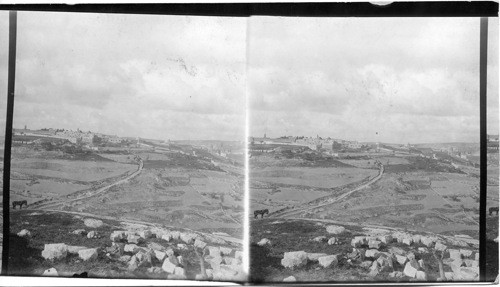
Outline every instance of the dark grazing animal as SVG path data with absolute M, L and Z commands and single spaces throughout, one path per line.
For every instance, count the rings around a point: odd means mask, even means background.
M 489 215 L 492 215 L 493 212 L 496 212 L 497 216 L 499 212 L 499 207 L 490 207 L 489 210 Z
M 22 206 L 25 205 L 26 205 L 27 208 L 28 205 L 27 200 L 24 200 L 20 201 L 14 201 L 12 202 L 13 208 L 14 210 L 18 204 L 19 206 L 19 208 L 22 209 Z
M 77 273 L 73 274 L 72 278 L 73 277 L 82 278 L 88 278 L 88 274 L 87 272 L 83 272 L 79 274 Z
M 260 214 L 262 219 L 265 214 L 269 214 L 269 210 L 268 209 L 264 209 L 262 210 L 258 210 L 254 211 L 254 218 L 258 218 L 259 213 Z

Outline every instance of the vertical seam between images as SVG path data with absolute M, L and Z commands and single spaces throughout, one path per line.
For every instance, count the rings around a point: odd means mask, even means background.
M 247 275 L 247 282 L 250 277 L 250 227 L 249 216 L 250 212 L 249 210 L 250 206 L 249 201 L 250 201 L 249 186 L 249 157 L 248 143 L 250 118 L 248 82 L 248 65 L 249 59 L 248 55 L 249 51 L 249 23 L 250 17 L 246 17 L 246 23 L 245 36 L 246 40 L 245 51 L 245 117 L 245 128 L 244 151 L 245 155 L 244 174 L 244 210 L 243 233 L 244 231 L 243 240 L 243 258 L 242 262 L 244 271 Z

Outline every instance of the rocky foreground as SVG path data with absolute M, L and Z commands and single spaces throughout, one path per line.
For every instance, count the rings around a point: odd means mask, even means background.
M 223 236 L 198 232 L 123 223 L 119 228 L 114 227 L 108 232 L 102 232 L 104 223 L 100 219 L 88 218 L 82 218 L 86 228 L 74 230 L 67 234 L 67 238 L 77 237 L 82 242 L 87 242 L 94 247 L 69 245 L 63 242 L 46 242 L 40 255 L 43 261 L 42 266 L 50 265 L 54 266 L 43 271 L 42 276 L 83 276 L 67 271 L 78 269 L 77 265 L 93 267 L 97 265 L 99 269 L 119 270 L 110 277 L 128 277 L 127 274 L 134 274 L 134 277 L 143 278 L 174 279 L 228 281 L 245 281 L 246 277 L 242 269 L 242 245 L 228 241 Z M 29 229 L 22 229 L 16 235 L 29 241 L 33 236 Z M 103 242 L 108 233 L 110 240 L 100 246 L 95 248 L 95 241 Z M 94 277 L 104 277 L 98 275 Z M 92 273 L 90 269 L 90 278 Z
M 479 262 L 478 243 L 470 237 L 448 237 L 432 234 L 418 234 L 409 232 L 364 228 L 362 232 L 350 230 L 343 226 L 333 225 L 323 225 L 323 232 L 313 232 L 314 237 L 304 238 L 315 252 L 308 252 L 307 245 L 302 245 L 302 249 L 289 250 L 294 245 L 287 245 L 289 251 L 281 253 L 279 266 L 274 266 L 275 274 L 269 278 L 274 281 L 280 280 L 280 275 L 283 282 L 306 281 L 314 281 L 321 277 L 321 281 L 334 281 L 339 279 L 326 276 L 322 274 L 331 274 L 335 276 L 343 272 L 356 275 L 346 280 L 353 281 L 365 281 L 370 280 L 377 281 L 479 281 Z M 283 243 L 276 237 L 272 240 L 264 238 L 254 243 L 270 253 L 283 249 Z M 278 227 L 282 222 L 271 222 L 269 226 L 273 224 Z M 322 250 L 330 250 L 335 252 L 316 252 Z M 265 231 L 271 236 L 272 231 Z M 293 235 L 287 233 L 288 238 Z

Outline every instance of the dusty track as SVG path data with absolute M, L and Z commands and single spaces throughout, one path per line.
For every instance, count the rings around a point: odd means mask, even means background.
M 88 195 L 72 199 L 63 200 L 59 200 L 56 202 L 50 202 L 42 204 L 39 205 L 32 209 L 41 209 L 52 208 L 58 205 L 81 200 L 84 200 L 101 194 L 104 193 L 112 187 L 127 182 L 141 173 L 143 169 L 143 162 L 141 158 L 139 164 L 137 171 L 136 171 L 130 175 L 125 178 L 122 179 L 100 188 Z
M 330 198 L 325 200 L 325 203 L 321 203 L 313 206 L 309 206 L 301 208 L 294 207 L 294 209 L 278 214 L 270 214 L 270 217 L 288 218 L 299 213 L 308 211 L 314 209 L 333 204 L 347 197 L 353 193 L 360 190 L 365 188 L 376 182 L 383 176 L 384 170 L 384 166 L 380 164 L 379 174 L 375 177 L 366 183 L 359 186 L 347 192 L 346 192 L 339 196 Z M 307 206 L 311 203 L 306 203 Z

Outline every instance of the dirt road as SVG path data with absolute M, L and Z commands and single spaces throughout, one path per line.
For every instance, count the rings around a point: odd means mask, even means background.
M 36 209 L 45 209 L 49 207 L 54 208 L 55 206 L 71 202 L 88 199 L 88 198 L 96 196 L 101 194 L 105 192 L 110 189 L 110 188 L 123 183 L 127 182 L 141 173 L 143 169 L 143 164 L 144 166 L 142 159 L 138 159 L 140 160 L 138 168 L 135 172 L 124 178 L 108 185 L 100 188 L 90 194 L 80 197 L 72 199 L 62 200 L 60 200 L 56 202 L 49 202 L 45 204 L 42 204 L 36 207 Z
M 330 205 L 339 201 L 347 197 L 353 193 L 360 190 L 365 188 L 376 182 L 383 176 L 384 171 L 384 167 L 381 163 L 379 170 L 379 174 L 375 177 L 369 181 L 337 197 L 327 199 L 325 203 L 319 204 L 311 207 L 295 208 L 289 211 L 286 211 L 280 214 L 275 215 L 271 214 L 270 217 L 289 217 L 296 214 L 325 206 Z

